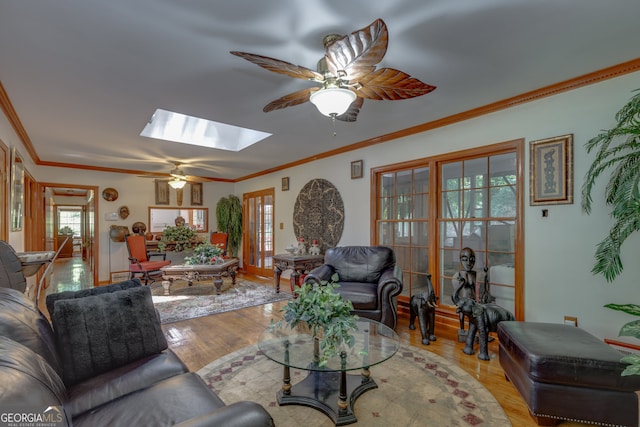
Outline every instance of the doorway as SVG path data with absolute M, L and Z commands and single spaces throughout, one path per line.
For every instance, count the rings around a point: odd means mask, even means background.
M 249 273 L 265 277 L 273 277 L 274 226 L 274 197 L 275 192 L 274 188 L 243 194 L 243 267 Z
M 98 274 L 98 240 L 95 219 L 97 208 L 95 196 L 98 192 L 98 187 L 69 184 L 47 183 L 39 183 L 39 189 L 38 194 L 42 195 L 41 199 L 42 209 L 37 209 L 39 216 L 36 221 L 44 245 L 44 250 L 57 251 L 61 245 L 65 245 L 58 258 L 74 258 L 77 262 L 82 261 L 84 268 L 90 272 L 89 278 L 92 282 L 85 285 L 91 287 L 99 283 Z M 65 235 L 65 229 L 69 234 Z

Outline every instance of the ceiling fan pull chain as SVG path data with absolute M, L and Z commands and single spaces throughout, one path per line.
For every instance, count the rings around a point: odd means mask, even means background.
M 333 124 L 333 137 L 335 138 L 337 136 L 336 123 L 336 114 L 332 114 L 331 117 Z

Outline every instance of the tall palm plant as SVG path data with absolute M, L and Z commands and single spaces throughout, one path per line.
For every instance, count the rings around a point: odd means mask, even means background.
M 597 179 L 601 174 L 611 171 L 611 175 L 605 191 L 606 204 L 612 207 L 611 215 L 614 222 L 608 234 L 597 246 L 595 257 L 596 261 L 591 273 L 603 275 L 608 282 L 612 281 L 622 272 L 623 266 L 620 256 L 621 246 L 630 235 L 640 229 L 640 93 L 637 93 L 615 116 L 617 123 L 614 127 L 601 133 L 589 141 L 585 146 L 588 153 L 596 150 L 596 157 L 586 175 L 582 188 L 582 210 L 590 215 L 592 203 L 592 189 Z

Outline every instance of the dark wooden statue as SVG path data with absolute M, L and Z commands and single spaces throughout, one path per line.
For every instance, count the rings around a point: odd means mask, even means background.
M 431 279 L 431 274 L 427 274 L 427 288 L 424 292 L 417 294 L 411 296 L 410 303 L 410 320 L 409 329 L 415 330 L 415 318 L 418 316 L 423 345 L 429 345 L 431 341 L 435 341 L 436 337 L 434 333 L 435 323 L 435 314 L 438 298 L 435 294 Z
M 488 270 L 485 266 L 484 271 L 485 274 L 483 283 L 476 282 L 476 272 L 474 269 L 476 258 L 475 252 L 470 247 L 464 247 L 460 253 L 460 262 L 463 269 L 455 274 L 452 279 L 454 290 L 452 297 L 452 301 L 456 306 L 459 300 L 463 298 L 471 299 L 480 303 L 491 303 L 495 301 L 495 297 L 490 294 Z M 460 328 L 458 334 L 458 341 L 461 342 L 465 341 L 467 333 L 464 328 L 464 323 L 465 313 L 459 311 Z
M 466 298 L 461 298 L 457 304 L 457 312 L 465 315 L 469 317 L 469 330 L 463 351 L 466 354 L 470 355 L 474 354 L 474 343 L 477 331 L 479 334 L 479 349 L 478 358 L 482 360 L 490 360 L 488 353 L 489 332 L 497 332 L 497 326 L 499 322 L 507 320 L 515 320 L 514 315 L 509 311 L 498 305 L 493 303 L 481 304 L 472 299 Z

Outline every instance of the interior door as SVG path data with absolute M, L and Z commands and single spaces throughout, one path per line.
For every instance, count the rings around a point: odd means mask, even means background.
M 274 188 L 243 194 L 243 267 L 249 273 L 267 277 L 273 277 L 273 263 L 272 259 L 274 244 Z

